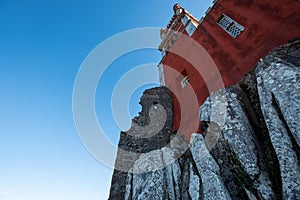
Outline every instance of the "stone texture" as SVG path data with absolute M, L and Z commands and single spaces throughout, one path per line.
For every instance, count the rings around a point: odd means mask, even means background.
M 300 138 L 299 125 L 300 106 L 299 102 L 300 76 L 299 66 L 300 62 L 300 40 L 298 39 L 290 43 L 275 49 L 258 63 L 256 69 L 249 73 L 236 85 L 214 92 L 204 103 L 200 108 L 200 118 L 202 122 L 203 134 L 193 134 L 189 145 L 179 133 L 172 131 L 172 101 L 170 91 L 165 87 L 154 88 L 145 91 L 141 99 L 142 110 L 137 118 L 133 119 L 132 127 L 127 132 L 121 132 L 118 155 L 116 160 L 110 195 L 109 199 L 163 199 L 193 199 L 246 199 L 250 200 L 273 199 L 300 199 L 300 151 L 299 146 Z
M 129 173 L 127 180 L 126 185 L 133 185 L 127 187 L 132 187 L 132 191 L 128 190 L 126 192 L 132 192 L 132 198 L 135 199 L 180 199 L 180 188 L 179 184 L 181 175 L 181 170 L 178 162 L 173 155 L 171 155 L 172 150 L 163 149 L 150 152 L 149 154 L 145 154 L 140 157 L 135 163 L 132 170 L 133 174 Z M 172 164 L 165 165 L 166 161 L 168 163 L 170 159 L 175 160 Z M 160 166 L 152 170 L 153 166 Z M 126 196 L 130 196 L 128 193 Z M 142 171 L 147 171 L 146 173 Z M 150 166 L 151 172 L 149 169 Z
M 170 91 L 165 87 L 158 87 L 146 90 L 141 98 L 140 104 L 142 105 L 142 110 L 139 115 L 132 120 L 132 127 L 127 132 L 121 132 L 120 138 L 118 146 L 119 147 L 115 164 L 115 168 L 112 181 L 109 199 L 125 199 L 125 194 L 128 189 L 133 187 L 126 186 L 127 178 L 131 175 L 134 164 L 139 159 L 141 155 L 150 159 L 152 159 L 144 155 L 148 153 L 162 148 L 170 143 L 170 139 L 173 135 L 172 131 L 172 120 L 173 116 L 172 109 L 172 99 Z M 140 171 L 147 172 L 147 167 Z M 150 172 L 153 169 L 149 168 Z M 152 176 L 158 175 L 156 174 Z
M 257 78 L 257 85 L 262 112 L 266 123 L 271 140 L 279 161 L 282 184 L 282 195 L 284 199 L 300 199 L 300 176 L 299 153 L 300 126 L 299 122 L 300 116 L 300 103 L 299 98 L 300 84 L 299 80 L 300 76 L 300 41 L 296 39 L 296 41 L 276 49 L 258 63 L 256 70 Z
M 203 196 L 203 198 L 208 200 L 219 199 L 231 199 L 230 195 L 222 180 L 220 176 L 219 171 L 220 170 L 218 165 L 214 159 L 207 150 L 206 147 L 203 136 L 199 134 L 193 134 L 191 138 L 190 145 L 190 149 L 192 153 L 193 158 L 195 161 L 198 170 L 202 180 Z
M 197 172 L 192 163 L 190 163 L 190 169 L 189 174 L 190 172 L 189 183 L 189 195 L 192 200 L 196 200 L 201 199 L 202 195 L 201 181 L 200 177 Z
M 200 108 L 200 121 L 209 121 L 209 127 L 206 132 L 206 139 L 209 146 L 216 144 L 216 142 L 210 143 L 208 138 L 213 134 L 218 136 L 218 140 L 223 141 L 227 147 L 226 151 L 221 147 L 210 147 L 211 149 L 215 149 L 214 154 L 215 159 L 218 160 L 220 166 L 229 170 L 232 168 L 242 167 L 235 171 L 237 172 L 231 175 L 236 176 L 237 173 L 244 174 L 247 176 L 242 179 L 248 179 L 247 182 L 252 182 L 251 186 L 256 193 L 264 199 L 269 199 L 274 196 L 272 189 L 271 182 L 265 169 L 260 167 L 258 162 L 263 159 L 257 146 L 256 138 L 248 117 L 246 106 L 248 102 L 247 98 L 242 90 L 239 86 L 233 86 L 214 93 L 211 97 L 210 96 Z M 223 124 L 212 121 L 211 117 L 214 113 L 212 111 L 213 104 L 219 104 L 221 98 L 226 99 L 225 120 Z M 234 197 L 241 193 L 235 185 L 234 185 L 228 189 Z M 224 171 L 222 175 L 227 182 L 233 182 L 232 178 L 228 177 L 226 170 L 221 170 Z M 218 107 L 220 108 L 215 107 L 215 113 L 223 114 L 225 108 Z M 224 160 L 230 160 L 236 164 L 231 166 L 228 162 L 223 164 Z M 219 127 L 219 134 L 216 128 L 213 128 L 214 126 Z M 221 155 L 220 150 L 225 153 Z M 246 183 L 241 183 L 240 187 Z
M 255 177 L 259 171 L 257 164 L 257 158 L 255 148 L 255 143 L 253 137 L 253 133 L 246 114 L 242 106 L 243 106 L 240 99 L 242 95 L 242 91 L 236 86 L 234 86 L 223 90 L 225 90 L 222 95 L 225 95 L 228 103 L 226 109 L 226 119 L 222 129 L 225 138 L 234 152 L 237 156 L 244 168 L 251 177 Z M 209 97 L 207 101 L 200 109 L 200 114 L 205 110 L 211 110 L 204 107 L 211 107 L 212 100 Z M 200 119 L 200 120 L 214 122 L 210 118 L 210 113 L 205 113 L 206 116 L 204 118 L 202 113 Z M 215 97 L 220 93 L 216 92 Z M 220 126 L 217 122 L 216 124 Z

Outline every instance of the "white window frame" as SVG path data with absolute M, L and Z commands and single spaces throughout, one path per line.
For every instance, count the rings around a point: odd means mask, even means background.
M 190 81 L 188 76 L 185 76 L 181 81 L 181 87 L 184 88 L 189 84 L 189 80 Z
M 224 14 L 222 14 L 222 15 L 217 22 L 217 24 L 231 36 L 234 38 L 237 38 L 244 30 L 245 29 L 244 26 L 241 25 L 228 16 Z

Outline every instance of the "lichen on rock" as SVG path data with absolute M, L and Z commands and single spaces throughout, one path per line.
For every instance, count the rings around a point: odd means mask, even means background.
M 189 145 L 179 133 L 172 131 L 173 110 L 171 93 L 167 87 L 158 87 L 145 91 L 141 99 L 142 110 L 138 117 L 134 118 L 131 129 L 121 133 L 118 151 L 109 199 L 163 199 L 196 199 L 247 199 L 251 200 L 282 199 L 300 199 L 300 99 L 299 95 L 300 87 L 300 38 L 273 50 L 265 57 L 259 61 L 254 71 L 249 72 L 238 84 L 214 92 L 204 103 L 200 108 L 200 118 L 203 130 L 202 134 L 193 133 Z M 153 105 L 157 105 L 157 111 L 153 110 Z M 163 122 L 162 126 L 158 123 Z

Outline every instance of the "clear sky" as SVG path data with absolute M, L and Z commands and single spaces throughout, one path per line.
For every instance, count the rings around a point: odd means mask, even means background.
M 173 14 L 172 8 L 175 3 L 179 3 L 197 18 L 201 17 L 210 4 L 209 0 L 183 0 L 179 1 L 168 0 L 110 1 L 56 0 L 0 0 L 0 137 L 0 200 L 92 200 L 107 199 L 111 180 L 112 170 L 100 163 L 89 154 L 80 140 L 74 123 L 72 111 L 72 95 L 75 78 L 81 64 L 88 55 L 97 45 L 111 36 L 130 29 L 145 27 L 165 27 Z M 133 67 L 147 63 L 158 63 L 160 59 L 160 53 L 153 49 L 130 53 L 121 57 L 112 64 L 99 84 L 96 95 L 96 106 L 97 116 L 112 143 L 117 144 L 120 128 L 114 123 L 110 108 L 110 100 L 113 87 L 121 76 Z M 129 103 L 130 116 L 135 116 L 140 108 L 138 103 L 142 90 L 151 86 L 147 85 L 134 92 Z

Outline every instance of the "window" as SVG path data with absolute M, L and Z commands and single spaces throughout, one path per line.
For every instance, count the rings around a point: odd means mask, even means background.
M 181 88 L 185 88 L 188 84 L 189 82 L 189 78 L 187 74 L 186 69 L 184 69 L 179 76 L 178 75 L 177 81 L 180 82 Z
M 224 13 L 217 22 L 219 26 L 220 26 L 228 33 L 234 38 L 236 38 L 244 29 L 244 27 L 236 22 L 232 19 L 226 15 Z
M 181 70 L 180 76 L 179 74 L 176 78 L 176 85 L 177 91 L 179 91 L 184 88 L 188 85 L 190 80 L 188 74 L 187 76 L 187 72 L 185 68 L 182 72 Z
M 187 15 L 183 15 L 185 16 L 181 18 L 181 21 L 184 26 L 186 26 L 190 19 Z
M 153 107 L 155 110 L 158 109 L 158 102 L 153 102 Z
M 189 21 L 189 22 L 185 28 L 189 36 L 192 36 L 194 32 L 196 29 L 196 27 L 192 21 Z
M 184 88 L 188 85 L 189 81 L 189 77 L 187 76 L 185 76 L 181 81 L 181 87 Z
M 189 16 L 185 15 L 183 15 L 185 16 L 181 18 L 181 21 L 185 28 L 185 29 L 190 37 L 191 35 L 192 37 L 192 35 L 195 31 L 197 27 L 196 28 L 196 24 L 194 24 Z

